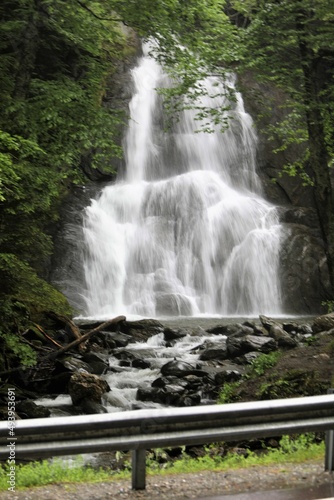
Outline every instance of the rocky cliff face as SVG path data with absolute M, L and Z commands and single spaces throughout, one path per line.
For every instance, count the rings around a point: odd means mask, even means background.
M 303 185 L 303 181 L 299 176 L 293 177 L 282 173 L 283 165 L 293 163 L 303 151 L 303 147 L 299 145 L 290 145 L 286 151 L 277 153 L 272 152 L 280 145 L 278 139 L 268 139 L 266 132 L 270 126 L 284 119 L 284 112 L 282 108 L 285 98 L 284 93 L 270 86 L 256 82 L 250 73 L 238 78 L 246 108 L 255 121 L 259 137 L 258 164 L 259 172 L 267 199 L 280 207 L 280 218 L 285 230 L 285 235 L 280 258 L 282 290 L 284 305 L 284 310 L 288 313 L 314 313 L 324 310 L 322 303 L 330 297 L 328 273 L 324 244 L 320 230 L 320 225 L 314 202 L 312 187 Z M 272 109 L 269 113 L 266 103 L 270 103 Z

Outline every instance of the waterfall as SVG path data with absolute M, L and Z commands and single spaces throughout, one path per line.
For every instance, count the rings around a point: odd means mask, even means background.
M 261 313 L 279 314 L 281 301 L 278 274 L 278 262 L 280 242 L 280 229 L 276 208 L 262 198 L 260 182 L 256 172 L 256 152 L 257 138 L 251 117 L 245 112 L 241 95 L 237 92 L 230 103 L 222 96 L 224 85 L 234 86 L 234 76 L 224 83 L 212 76 L 202 83 L 214 97 L 199 97 L 197 104 L 216 108 L 229 106 L 230 126 L 223 134 L 217 126 L 213 133 L 197 132 L 200 123 L 195 118 L 195 111 L 190 109 L 183 111 L 173 129 L 165 132 L 162 99 L 154 89 L 168 85 L 168 79 L 156 61 L 145 54 L 131 73 L 135 90 L 130 105 L 130 121 L 124 142 L 126 173 L 113 184 L 107 186 L 86 210 L 84 223 L 85 255 L 84 269 L 86 284 L 84 294 L 87 316 L 111 317 L 120 314 L 159 317 L 174 315 L 255 315 Z

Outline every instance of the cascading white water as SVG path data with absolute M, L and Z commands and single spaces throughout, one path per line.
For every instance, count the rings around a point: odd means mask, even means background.
M 217 129 L 214 133 L 196 132 L 198 125 L 193 110 L 184 111 L 174 129 L 169 132 L 164 131 L 161 99 L 154 88 L 166 85 L 166 78 L 160 66 L 146 54 L 132 73 L 135 89 L 130 105 L 131 118 L 125 140 L 126 177 L 104 188 L 101 194 L 86 210 L 84 233 L 87 251 L 84 268 L 87 287 L 85 297 L 88 316 L 111 316 L 122 314 L 155 317 L 170 315 L 255 315 L 261 313 L 280 314 L 280 287 L 278 277 L 278 258 L 280 242 L 280 228 L 275 208 L 261 197 L 261 186 L 256 171 L 256 136 L 251 117 L 245 112 L 240 94 L 236 93 L 229 112 L 231 126 L 224 134 Z M 200 97 L 198 105 L 220 107 L 227 104 L 219 91 L 227 84 L 233 87 L 233 77 L 225 84 L 211 77 L 203 83 L 214 97 Z

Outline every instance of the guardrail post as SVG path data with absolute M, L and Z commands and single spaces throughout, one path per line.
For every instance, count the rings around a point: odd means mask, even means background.
M 325 470 L 333 471 L 334 469 L 334 430 L 327 430 L 325 433 Z M 326 394 L 334 394 L 334 389 L 328 389 Z
M 145 489 L 146 485 L 146 449 L 136 449 L 132 451 L 132 489 L 140 490 L 141 489 Z

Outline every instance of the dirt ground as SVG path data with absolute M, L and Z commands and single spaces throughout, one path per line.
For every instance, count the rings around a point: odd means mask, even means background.
M 318 460 L 299 464 L 284 463 L 272 466 L 247 468 L 228 471 L 219 471 L 213 472 L 205 471 L 195 474 L 184 474 L 157 476 L 148 476 L 145 490 L 139 491 L 132 490 L 130 480 L 114 481 L 89 484 L 58 484 L 12 492 L 0 492 L 0 500 L 100 500 L 104 499 L 117 500 L 171 500 L 198 499 L 203 500 L 207 497 L 220 496 L 246 492 L 260 492 L 258 499 L 266 499 L 266 491 L 273 490 L 288 490 L 298 488 L 307 488 L 307 492 L 322 485 L 326 485 L 334 491 L 334 486 L 332 473 L 324 471 L 323 462 Z M 309 495 L 303 498 L 311 498 Z
M 326 394 L 328 389 L 334 388 L 334 335 L 327 333 L 322 333 L 313 337 L 310 344 L 292 349 L 283 351 L 281 356 L 276 365 L 269 369 L 264 374 L 243 382 L 238 391 L 238 397 L 243 401 L 272 399 Z

